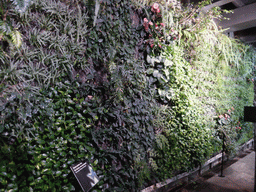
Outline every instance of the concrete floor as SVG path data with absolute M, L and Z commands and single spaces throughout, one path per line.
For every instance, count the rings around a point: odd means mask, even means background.
M 180 192 L 254 192 L 254 181 L 255 159 L 255 152 L 251 152 L 251 153 L 241 158 L 237 161 L 231 165 L 225 168 L 223 173 L 224 177 L 220 177 L 220 171 L 216 173 L 213 173 L 212 177 L 208 179 L 199 178 L 197 181 L 177 191 Z

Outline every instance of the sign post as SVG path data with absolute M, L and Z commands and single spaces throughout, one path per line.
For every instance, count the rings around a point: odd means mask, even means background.
M 254 181 L 254 192 L 256 192 L 256 142 L 255 144 L 256 140 L 256 107 L 249 107 L 245 106 L 244 109 L 244 121 L 247 122 L 245 121 L 249 122 L 253 122 L 254 124 L 254 144 L 255 160 L 255 166 Z

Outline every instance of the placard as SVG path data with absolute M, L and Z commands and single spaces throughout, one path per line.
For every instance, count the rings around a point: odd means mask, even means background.
M 79 162 L 75 164 L 70 167 L 73 173 L 81 187 L 84 192 L 88 192 L 91 188 L 99 182 L 99 179 L 96 174 L 93 170 L 91 166 L 86 162 L 85 161 L 83 162 Z

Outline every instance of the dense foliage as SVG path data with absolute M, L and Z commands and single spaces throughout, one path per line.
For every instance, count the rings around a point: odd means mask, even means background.
M 221 149 L 221 139 L 224 133 L 226 137 L 226 152 L 232 151 L 234 143 L 238 144 L 252 137 L 252 129 L 250 125 L 243 122 L 243 105 L 252 105 L 253 95 L 255 53 L 252 48 L 225 36 L 211 20 L 219 14 L 215 11 L 211 11 L 205 15 L 200 15 L 200 7 L 182 7 L 179 2 L 165 3 L 150 3 L 146 1 L 110 0 L 96 1 L 74 1 L 36 0 L 23 2 L 24 9 L 28 7 L 27 11 L 14 8 L 5 13 L 9 21 L 8 26 L 16 32 L 22 35 L 22 44 L 16 47 L 17 43 L 3 38 L 1 42 L 0 87 L 0 140 L 1 144 L 0 165 L 0 187 L 2 191 L 72 191 L 81 189 L 68 167 L 81 159 L 91 163 L 101 181 L 93 188 L 98 191 L 137 191 L 153 182 L 160 181 L 175 174 L 198 166 L 208 157 Z

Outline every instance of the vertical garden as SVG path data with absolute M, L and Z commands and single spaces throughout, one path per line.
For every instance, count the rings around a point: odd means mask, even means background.
M 180 173 L 197 167 L 214 154 L 220 151 L 222 146 L 221 135 L 226 137 L 226 152 L 230 154 L 235 152 L 235 147 L 253 137 L 253 126 L 243 121 L 243 106 L 253 106 L 256 53 L 253 48 L 227 36 L 212 20 L 221 17 L 220 11 L 215 9 L 203 14 L 200 10 L 207 2 L 192 6 L 182 6 L 179 1 L 166 1 L 92 0 L 43 0 L 15 1 L 0 1 L 0 150 L 0 191 L 79 191 L 80 188 L 69 167 L 80 160 L 86 160 L 91 164 L 101 181 L 92 189 L 96 191 L 138 191 L 150 185 Z

